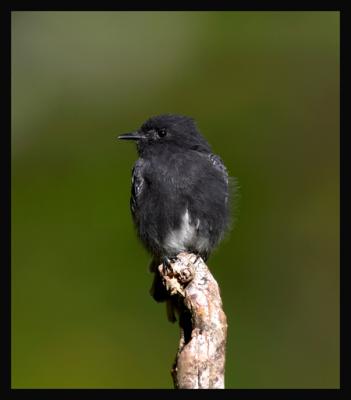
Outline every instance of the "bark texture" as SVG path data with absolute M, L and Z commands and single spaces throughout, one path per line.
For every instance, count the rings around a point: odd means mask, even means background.
M 161 264 L 159 270 L 164 285 L 171 296 L 171 306 L 176 309 L 179 316 L 179 323 L 181 332 L 179 346 L 172 370 L 172 375 L 175 389 L 195 389 L 224 388 L 225 353 L 227 332 L 227 322 L 222 306 L 219 287 L 206 265 L 201 258 L 196 259 L 195 254 L 179 253 L 177 261 L 173 262 L 170 267 L 165 270 Z

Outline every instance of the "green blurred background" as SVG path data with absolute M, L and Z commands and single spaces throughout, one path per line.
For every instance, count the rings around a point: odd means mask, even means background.
M 20 388 L 172 388 L 170 369 L 176 352 L 179 332 L 178 326 L 167 323 L 164 306 L 154 302 L 148 292 L 152 278 L 147 269 L 149 257 L 137 241 L 129 211 L 130 173 L 137 154 L 133 145 L 115 141 L 117 135 L 137 128 L 149 116 L 166 112 L 180 113 L 193 116 L 204 134 L 240 184 L 240 197 L 235 228 L 208 262 L 220 285 L 229 327 L 225 386 L 229 388 L 333 388 L 339 386 L 339 12 L 13 12 L 12 17 L 12 387 Z

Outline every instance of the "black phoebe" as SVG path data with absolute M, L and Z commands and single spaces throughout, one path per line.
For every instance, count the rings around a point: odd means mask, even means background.
M 212 153 L 209 145 L 197 128 L 194 120 L 190 117 L 170 114 L 151 117 L 135 132 L 119 135 L 119 139 L 136 141 L 139 158 L 132 169 L 132 184 L 130 205 L 133 218 L 139 237 L 153 258 L 150 268 L 156 274 L 151 292 L 156 301 L 163 301 L 169 298 L 161 282 L 157 267 L 162 262 L 166 268 L 170 261 L 183 251 L 195 253 L 206 261 L 214 248 L 222 238 L 229 225 L 230 216 L 229 201 L 228 173 L 220 157 Z

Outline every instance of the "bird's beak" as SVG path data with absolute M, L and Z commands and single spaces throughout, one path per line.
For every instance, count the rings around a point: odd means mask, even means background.
M 137 132 L 126 133 L 118 136 L 118 139 L 127 140 L 138 140 L 143 138 L 144 137 L 140 132 L 136 131 Z

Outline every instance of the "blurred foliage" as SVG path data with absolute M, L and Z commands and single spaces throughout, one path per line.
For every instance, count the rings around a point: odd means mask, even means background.
M 149 116 L 166 112 L 180 113 L 193 116 L 204 134 L 240 183 L 240 199 L 235 227 L 208 262 L 220 285 L 229 324 L 226 375 L 226 387 L 231 388 L 330 388 L 339 386 L 339 14 L 335 12 L 14 12 L 12 16 L 12 386 L 19 388 L 172 388 L 170 369 L 177 347 L 178 327 L 167 322 L 163 305 L 156 304 L 148 294 L 152 278 L 147 269 L 149 258 L 136 238 L 129 212 L 130 172 L 137 153 L 133 145 L 115 142 L 116 135 L 138 127 Z

